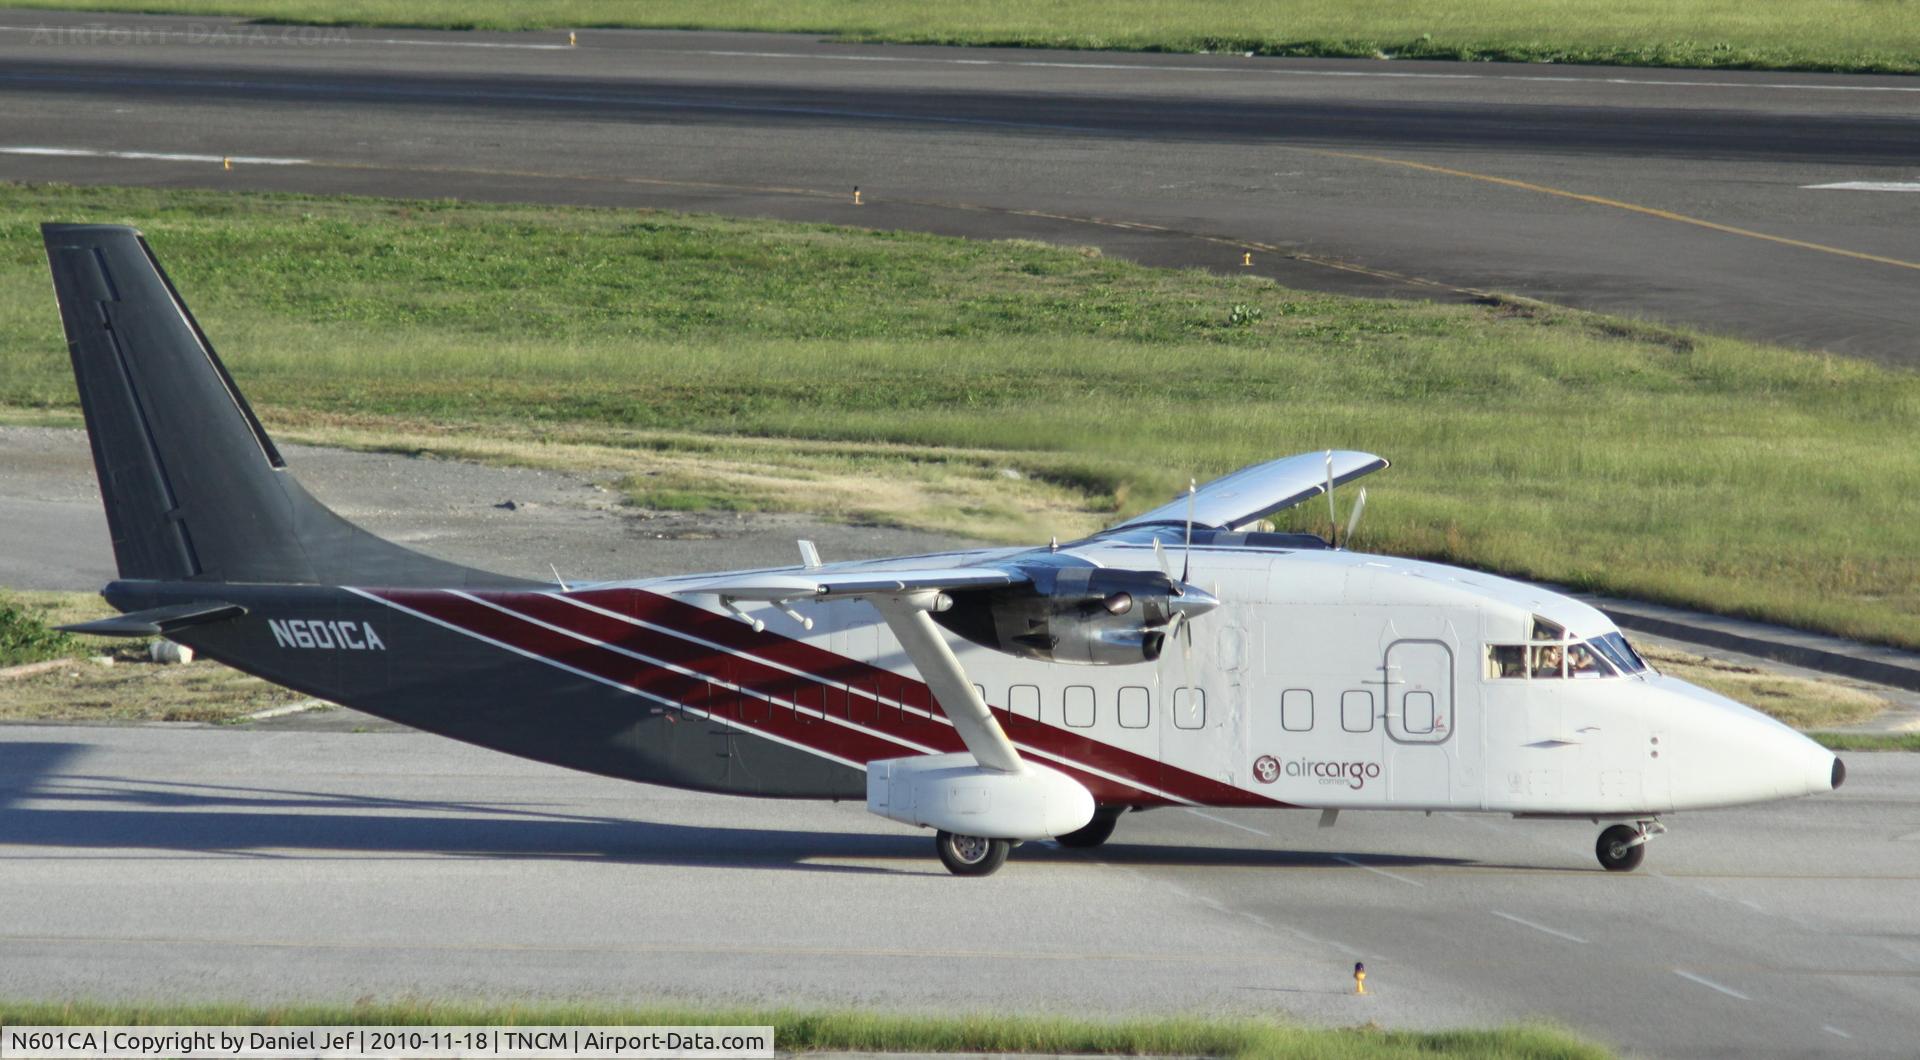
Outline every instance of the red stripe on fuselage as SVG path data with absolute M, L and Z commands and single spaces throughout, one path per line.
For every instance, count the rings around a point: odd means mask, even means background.
M 532 653 L 741 726 L 856 762 L 915 754 L 919 746 L 939 751 L 965 750 L 952 726 L 914 712 L 942 715 L 925 683 L 773 633 L 755 633 L 743 623 L 655 594 L 632 590 L 597 590 L 565 596 L 660 627 L 651 629 L 574 605 L 549 593 L 472 592 L 472 600 L 443 590 L 381 590 L 379 596 Z M 995 714 L 1011 738 L 1061 760 L 1056 766 L 1075 776 L 1104 804 L 1164 805 L 1166 798 L 1074 767 L 1080 763 L 1205 804 L 1274 806 L 1285 804 L 995 708 Z M 620 654 L 606 644 L 697 673 L 691 677 Z M 839 719 L 827 722 L 767 701 L 789 703 Z M 598 643 L 590 643 L 533 623 L 545 623 Z M 708 640 L 719 649 L 686 638 Z
M 904 682 L 916 690 L 921 702 L 932 704 L 932 696 L 923 683 L 882 668 L 768 631 L 756 633 L 743 622 L 667 596 L 635 589 L 610 589 L 567 594 L 572 598 L 796 669 L 825 680 L 870 689 L 878 682 Z M 1288 804 L 1141 755 L 998 708 L 992 710 L 1010 739 L 1053 756 L 1157 788 L 1183 799 L 1208 805 L 1283 806 Z
M 700 644 L 677 634 L 652 629 L 576 606 L 550 594 L 472 593 L 472 597 L 611 646 L 698 673 L 702 677 L 732 685 L 770 700 L 776 714 L 787 704 L 825 715 L 817 719 L 805 713 L 790 712 L 795 724 L 778 732 L 803 743 L 816 727 L 853 727 L 894 739 L 899 744 L 880 757 L 967 750 L 953 727 L 930 716 L 939 713 L 925 685 L 886 671 L 873 689 L 837 687 L 808 674 L 790 673 L 749 656 Z M 1086 786 L 1099 801 L 1141 804 L 1166 801 L 1151 793 L 1079 769 L 1069 762 L 1059 766 Z M 759 715 L 736 712 L 717 715 L 753 728 L 767 729 Z M 753 698 L 735 696 L 745 707 L 757 709 Z

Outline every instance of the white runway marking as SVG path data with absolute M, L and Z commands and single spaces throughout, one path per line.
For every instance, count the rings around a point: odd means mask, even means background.
M 1424 887 L 1424 884 L 1410 878 L 1382 869 L 1368 865 L 1344 855 L 1334 855 L 1335 860 L 1397 881 L 1417 887 Z
M 57 157 L 95 157 L 134 160 L 148 160 L 217 163 L 228 161 L 238 164 L 291 166 L 313 164 L 308 159 L 259 156 L 130 151 L 34 146 L 0 146 L 0 154 Z
M 1851 1039 L 1852 1035 L 1843 1030 L 1830 1025 L 1823 1025 L 1822 1030 L 1827 1033 L 1834 1035 L 1843 1039 Z
M 1749 996 L 1733 989 L 1717 983 L 1698 975 L 1679 969 L 1674 969 L 1674 974 L 1739 1000 L 1746 1001 L 1752 1000 Z
M 1854 181 L 1801 186 L 1803 190 L 1846 190 L 1904 192 L 1920 192 L 1920 182 L 1894 182 Z
M 1271 838 L 1271 834 L 1258 829 L 1193 809 L 1189 809 L 1188 812 L 1198 817 L 1223 825 L 1234 828 L 1267 838 Z
M 1493 915 L 1549 935 L 1570 941 L 1579 944 L 1587 944 L 1588 940 L 1511 914 L 1496 910 L 1489 910 Z

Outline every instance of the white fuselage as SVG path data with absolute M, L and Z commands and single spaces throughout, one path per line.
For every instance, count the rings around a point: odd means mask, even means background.
M 1830 791 L 1833 755 L 1789 728 L 1733 701 L 1670 677 L 1601 664 L 1606 677 L 1571 672 L 1500 674 L 1489 646 L 1538 650 L 1540 622 L 1559 629 L 1562 653 L 1618 632 L 1600 611 L 1546 589 L 1441 565 L 1343 551 L 1195 548 L 1191 580 L 1221 599 L 1219 608 L 1192 623 L 1191 645 L 1176 637 L 1157 662 L 1093 667 L 1035 661 L 951 639 L 967 674 L 995 709 L 1237 789 L 1256 801 L 1312 808 L 1450 810 L 1624 818 Z M 870 604 L 857 600 L 794 604 L 811 632 L 774 606 L 747 607 L 773 631 L 912 678 L 914 670 Z M 1080 553 L 1097 564 L 1136 568 L 1153 562 L 1150 548 L 1113 543 Z M 1118 779 L 1177 803 L 1198 801 L 1135 771 Z M 1101 763 L 1038 753 L 1034 760 L 1101 771 Z

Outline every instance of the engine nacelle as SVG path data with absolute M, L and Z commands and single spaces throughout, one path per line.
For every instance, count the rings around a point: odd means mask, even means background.
M 873 761 L 867 763 L 867 808 L 871 813 L 910 825 L 930 827 L 956 834 L 1000 839 L 1037 840 L 1065 834 L 1083 827 L 1092 819 L 1095 806 L 1091 793 L 1082 784 L 1058 770 L 1028 762 L 1021 773 L 1007 773 L 981 768 L 970 753 L 952 753 Z
M 933 616 L 945 628 L 974 643 L 1020 657 L 1071 664 L 1108 665 L 1151 662 L 1160 658 L 1175 610 L 1185 611 L 1189 618 L 1218 602 L 1191 586 L 1178 586 L 1161 573 L 1084 567 L 1028 567 L 1029 582 L 1012 588 L 952 592 L 952 607 Z

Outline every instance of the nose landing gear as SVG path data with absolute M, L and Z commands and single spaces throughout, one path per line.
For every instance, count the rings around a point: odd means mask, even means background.
M 1630 871 L 1640 866 L 1645 857 L 1645 845 L 1653 838 L 1666 832 L 1665 826 L 1656 818 L 1628 824 L 1616 824 L 1602 831 L 1596 845 L 1596 855 L 1601 866 L 1608 871 L 1621 872 Z

